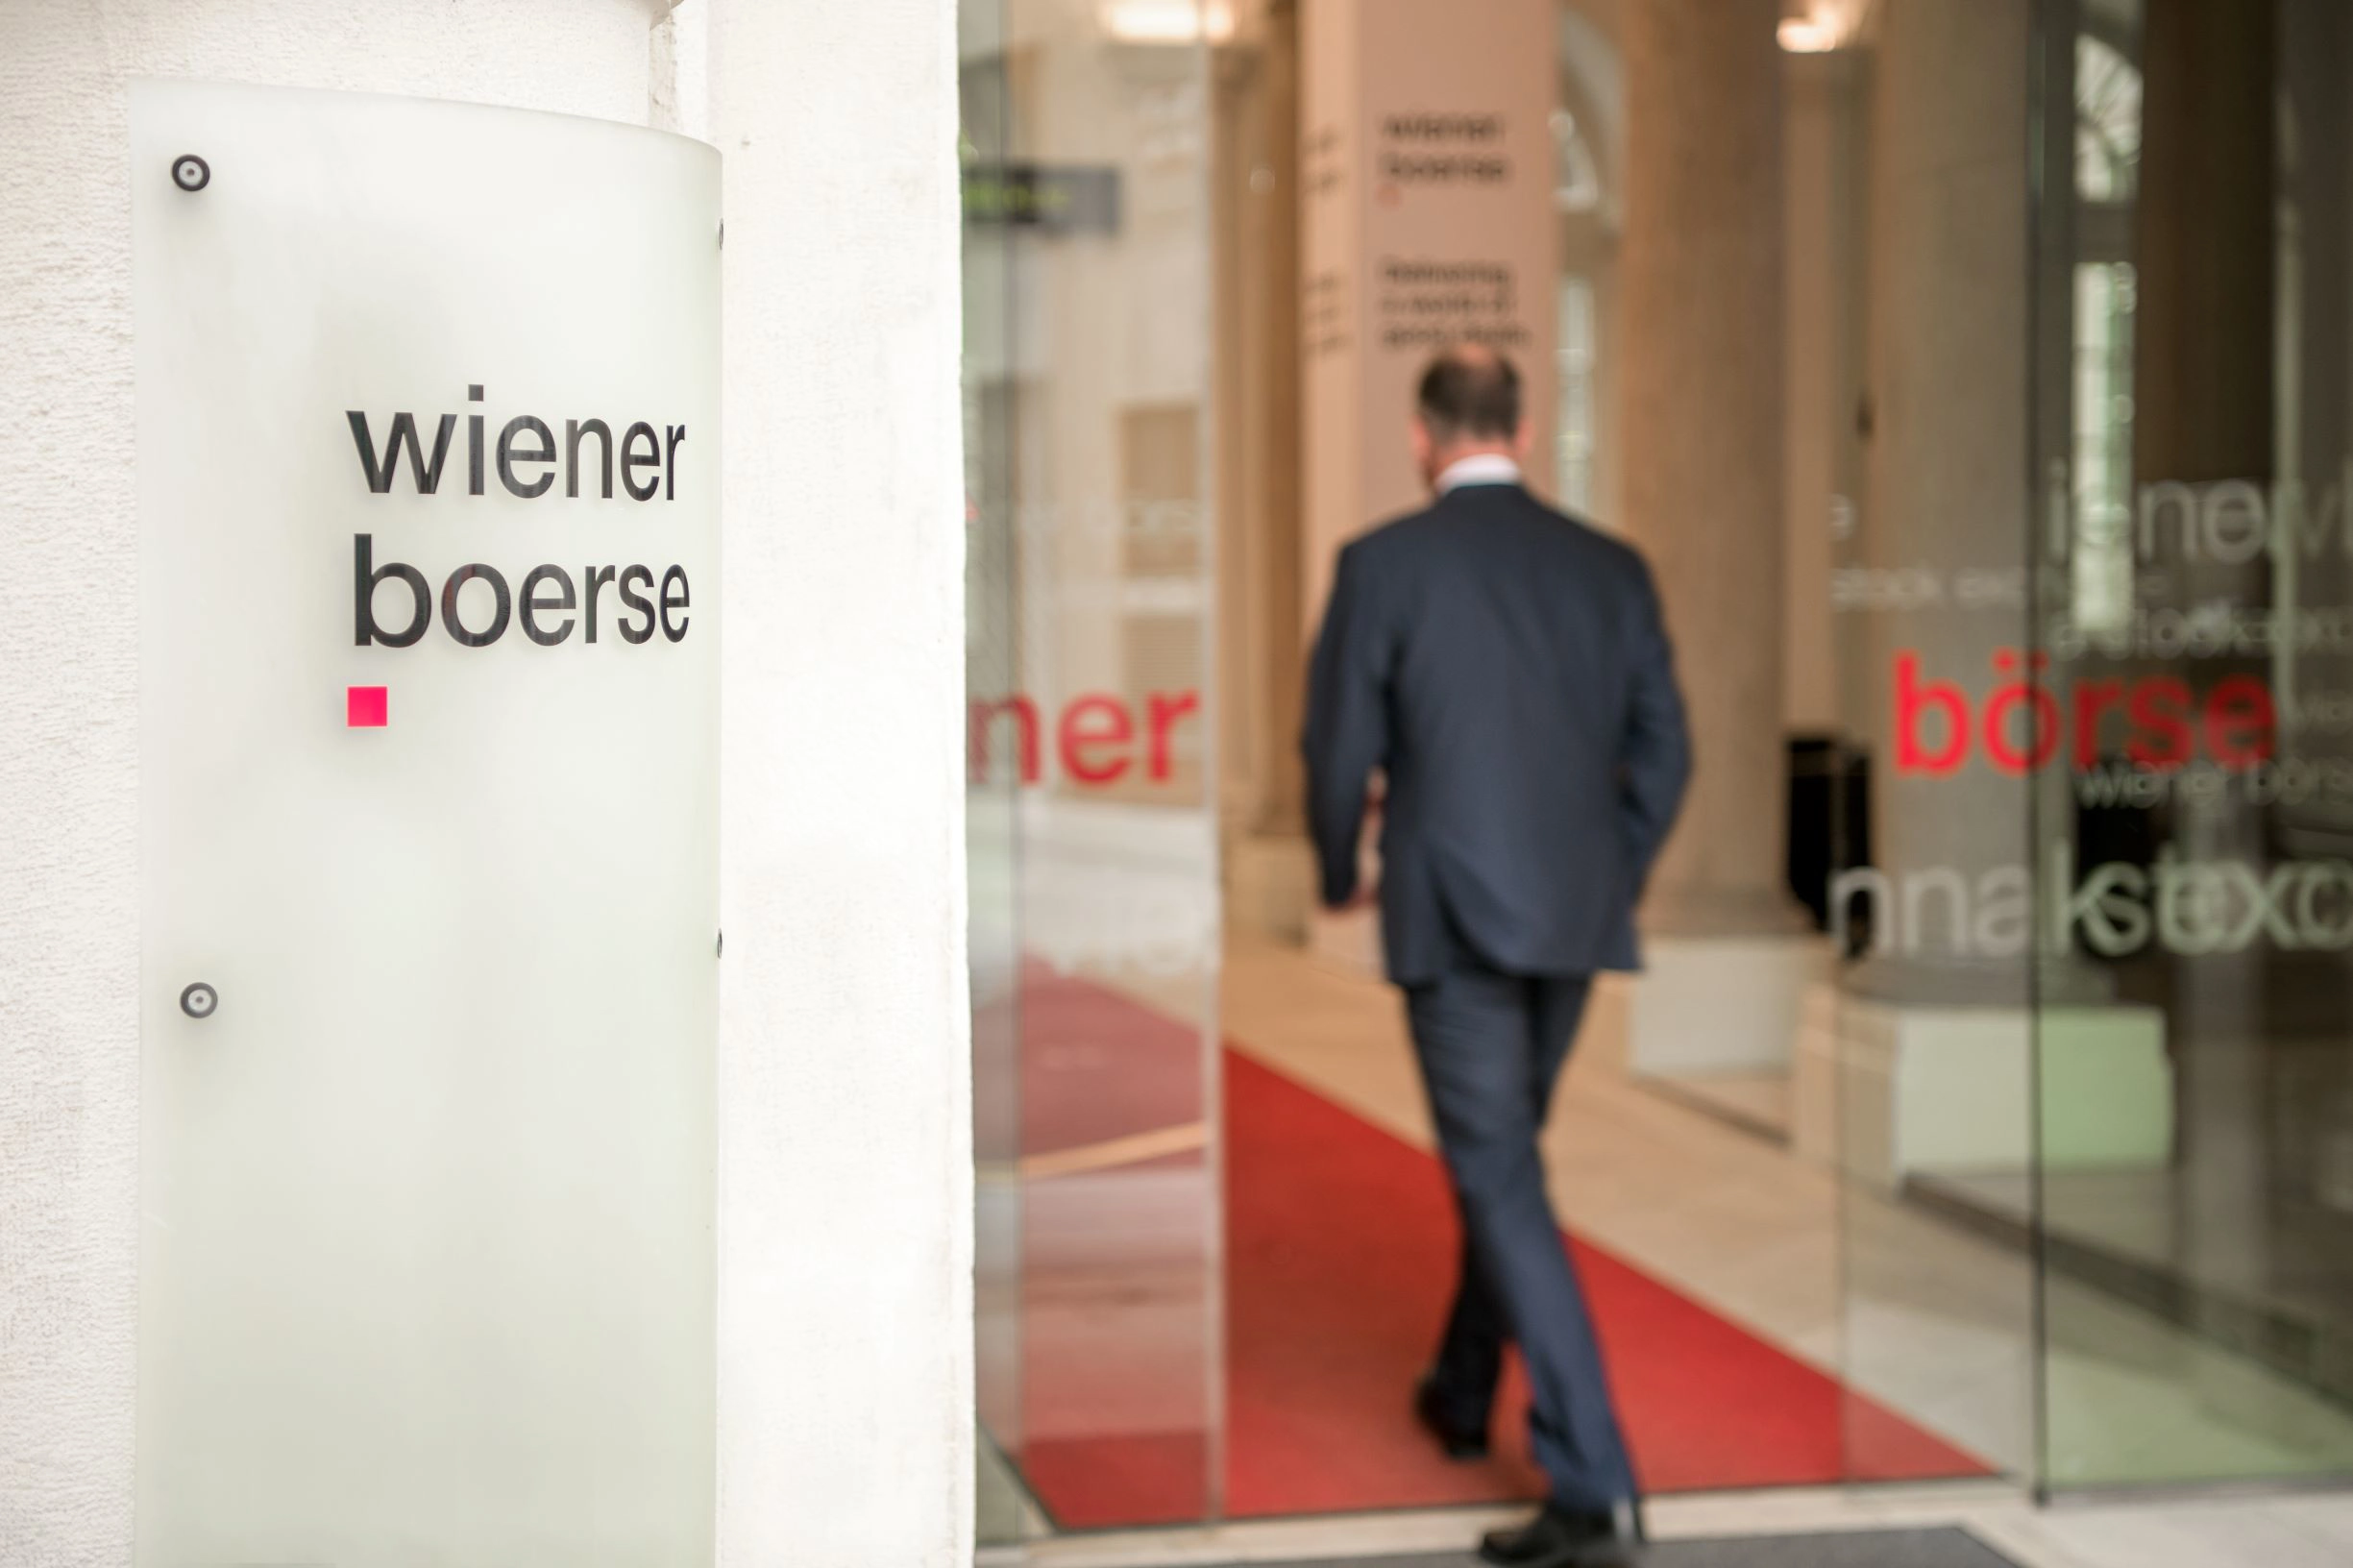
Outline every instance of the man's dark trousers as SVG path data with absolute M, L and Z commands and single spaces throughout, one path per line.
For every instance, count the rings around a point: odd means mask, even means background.
M 1536 1458 L 1552 1481 L 1555 1502 L 1574 1509 L 1603 1512 L 1634 1494 L 1633 1481 L 1586 1303 L 1547 1195 L 1537 1138 L 1587 1001 L 1591 977 L 1520 977 L 1498 972 L 1459 951 L 1436 979 L 1407 991 L 1414 1044 L 1462 1218 L 1465 1243 L 1460 1286 L 1434 1368 L 1434 1389 L 1450 1427 L 1483 1432 L 1497 1386 L 1506 1339 L 1519 1342 L 1533 1392 L 1531 1431 Z

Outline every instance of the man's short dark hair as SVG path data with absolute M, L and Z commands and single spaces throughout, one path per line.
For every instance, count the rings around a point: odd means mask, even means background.
M 1419 381 L 1418 411 L 1434 439 L 1442 444 L 1461 439 L 1510 440 L 1518 435 L 1522 417 L 1522 392 L 1520 375 L 1508 356 L 1476 344 L 1448 349 L 1434 359 Z

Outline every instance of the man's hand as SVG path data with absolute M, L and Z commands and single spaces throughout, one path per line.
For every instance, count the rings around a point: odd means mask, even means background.
M 1360 912 L 1373 907 L 1379 903 L 1382 870 L 1379 849 L 1383 813 L 1386 791 L 1385 774 L 1376 772 L 1368 781 L 1357 849 L 1358 870 L 1353 894 L 1343 902 L 1329 906 L 1334 913 L 1343 914 Z

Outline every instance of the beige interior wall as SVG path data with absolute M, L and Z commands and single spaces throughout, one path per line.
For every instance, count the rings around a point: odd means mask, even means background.
M 1523 356 L 1546 434 L 1553 430 L 1555 268 L 1573 260 L 1599 283 L 1600 386 L 1594 522 L 1625 530 L 1618 499 L 1625 441 L 1615 386 L 1628 348 L 1616 319 L 1615 213 L 1626 196 L 1616 167 L 1605 169 L 1612 214 L 1581 227 L 1554 211 L 1549 136 L 1530 137 L 1532 175 L 1471 227 L 1409 208 L 1383 208 L 1363 173 L 1380 107 L 1509 103 L 1539 133 L 1560 94 L 1573 33 L 1616 94 L 1621 0 L 1490 0 L 1469 10 L 1392 0 L 1243 0 L 1219 73 L 1212 212 L 1216 231 L 1215 492 L 1219 521 L 1220 789 L 1230 926 L 1297 937 L 1307 917 L 1307 861 L 1297 834 L 1299 686 L 1335 556 L 1348 537 L 1418 499 L 1402 434 L 1419 355 L 1368 355 L 1370 258 L 1418 243 L 1417 230 L 1439 226 L 1458 252 L 1476 242 L 1527 257 L 1542 297 L 1528 302 L 1545 349 Z M 1787 533 L 1782 612 L 1784 727 L 1795 733 L 1839 733 L 1855 718 L 1830 600 L 1834 516 L 1862 490 L 1863 308 L 1867 286 L 1867 51 L 1787 57 Z M 1614 165 L 1621 97 L 1588 106 L 1583 130 Z M 1555 465 L 1542 453 L 1530 466 L 1549 489 Z
M 1301 106 L 1301 429 L 1300 625 L 1318 625 L 1338 550 L 1369 527 L 1427 502 L 1407 437 L 1415 382 L 1433 354 L 1447 342 L 1475 336 L 1511 353 L 1525 373 L 1533 443 L 1528 470 L 1538 490 L 1551 489 L 1557 231 L 1553 215 L 1554 154 L 1550 122 L 1558 88 L 1556 0 L 1459 0 L 1441 8 L 1414 0 L 1303 0 Z M 1366 956 L 1360 929 L 1324 944 Z
M 1462 0 L 1438 8 L 1414 0 L 1306 0 L 1309 61 L 1304 124 L 1311 170 L 1304 251 L 1309 297 L 1336 294 L 1344 330 L 1335 335 L 1308 323 L 1307 562 L 1303 576 L 1308 621 L 1318 619 L 1337 548 L 1374 522 L 1420 506 L 1428 499 L 1406 438 L 1416 379 L 1439 344 L 1467 334 L 1496 336 L 1525 371 L 1535 445 L 1528 466 L 1539 489 L 1550 488 L 1556 232 L 1552 216 L 1554 160 L 1549 122 L 1557 92 L 1555 0 Z M 1421 178 L 1400 171 L 1399 163 L 1494 161 L 1500 178 Z M 1411 126 L 1480 124 L 1466 135 L 1411 135 Z M 1463 268 L 1490 274 L 1500 282 L 1458 281 Z

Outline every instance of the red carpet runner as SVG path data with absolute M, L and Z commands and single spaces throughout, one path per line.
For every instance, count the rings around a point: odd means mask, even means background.
M 1226 1053 L 1227 1266 L 1227 1513 L 1237 1517 L 1502 1501 L 1538 1495 L 1542 1479 L 1526 1458 L 1524 1388 L 1513 1369 L 1496 1425 L 1497 1457 L 1483 1465 L 1449 1465 L 1409 1419 L 1410 1382 L 1427 1360 L 1449 1301 L 1458 1242 L 1455 1216 L 1438 1162 L 1287 1078 L 1230 1050 Z M 1644 1486 L 1654 1492 L 1986 1475 L 1986 1466 L 1600 1249 L 1572 1241 L 1596 1314 Z M 1200 1515 L 1204 1444 L 1196 1432 L 1034 1439 L 1020 1458 L 1026 1479 L 1059 1526 L 1079 1529 L 1180 1521 Z M 1062 1357 L 1034 1325 L 1023 1349 L 1031 1406 L 1066 1412 L 1105 1396 L 1102 1354 Z M 1174 1027 L 1099 991 L 1079 1011 L 1099 1029 L 1116 1007 L 1133 1050 Z M 1191 1042 L 1179 1034 L 1154 1043 L 1175 1049 Z

